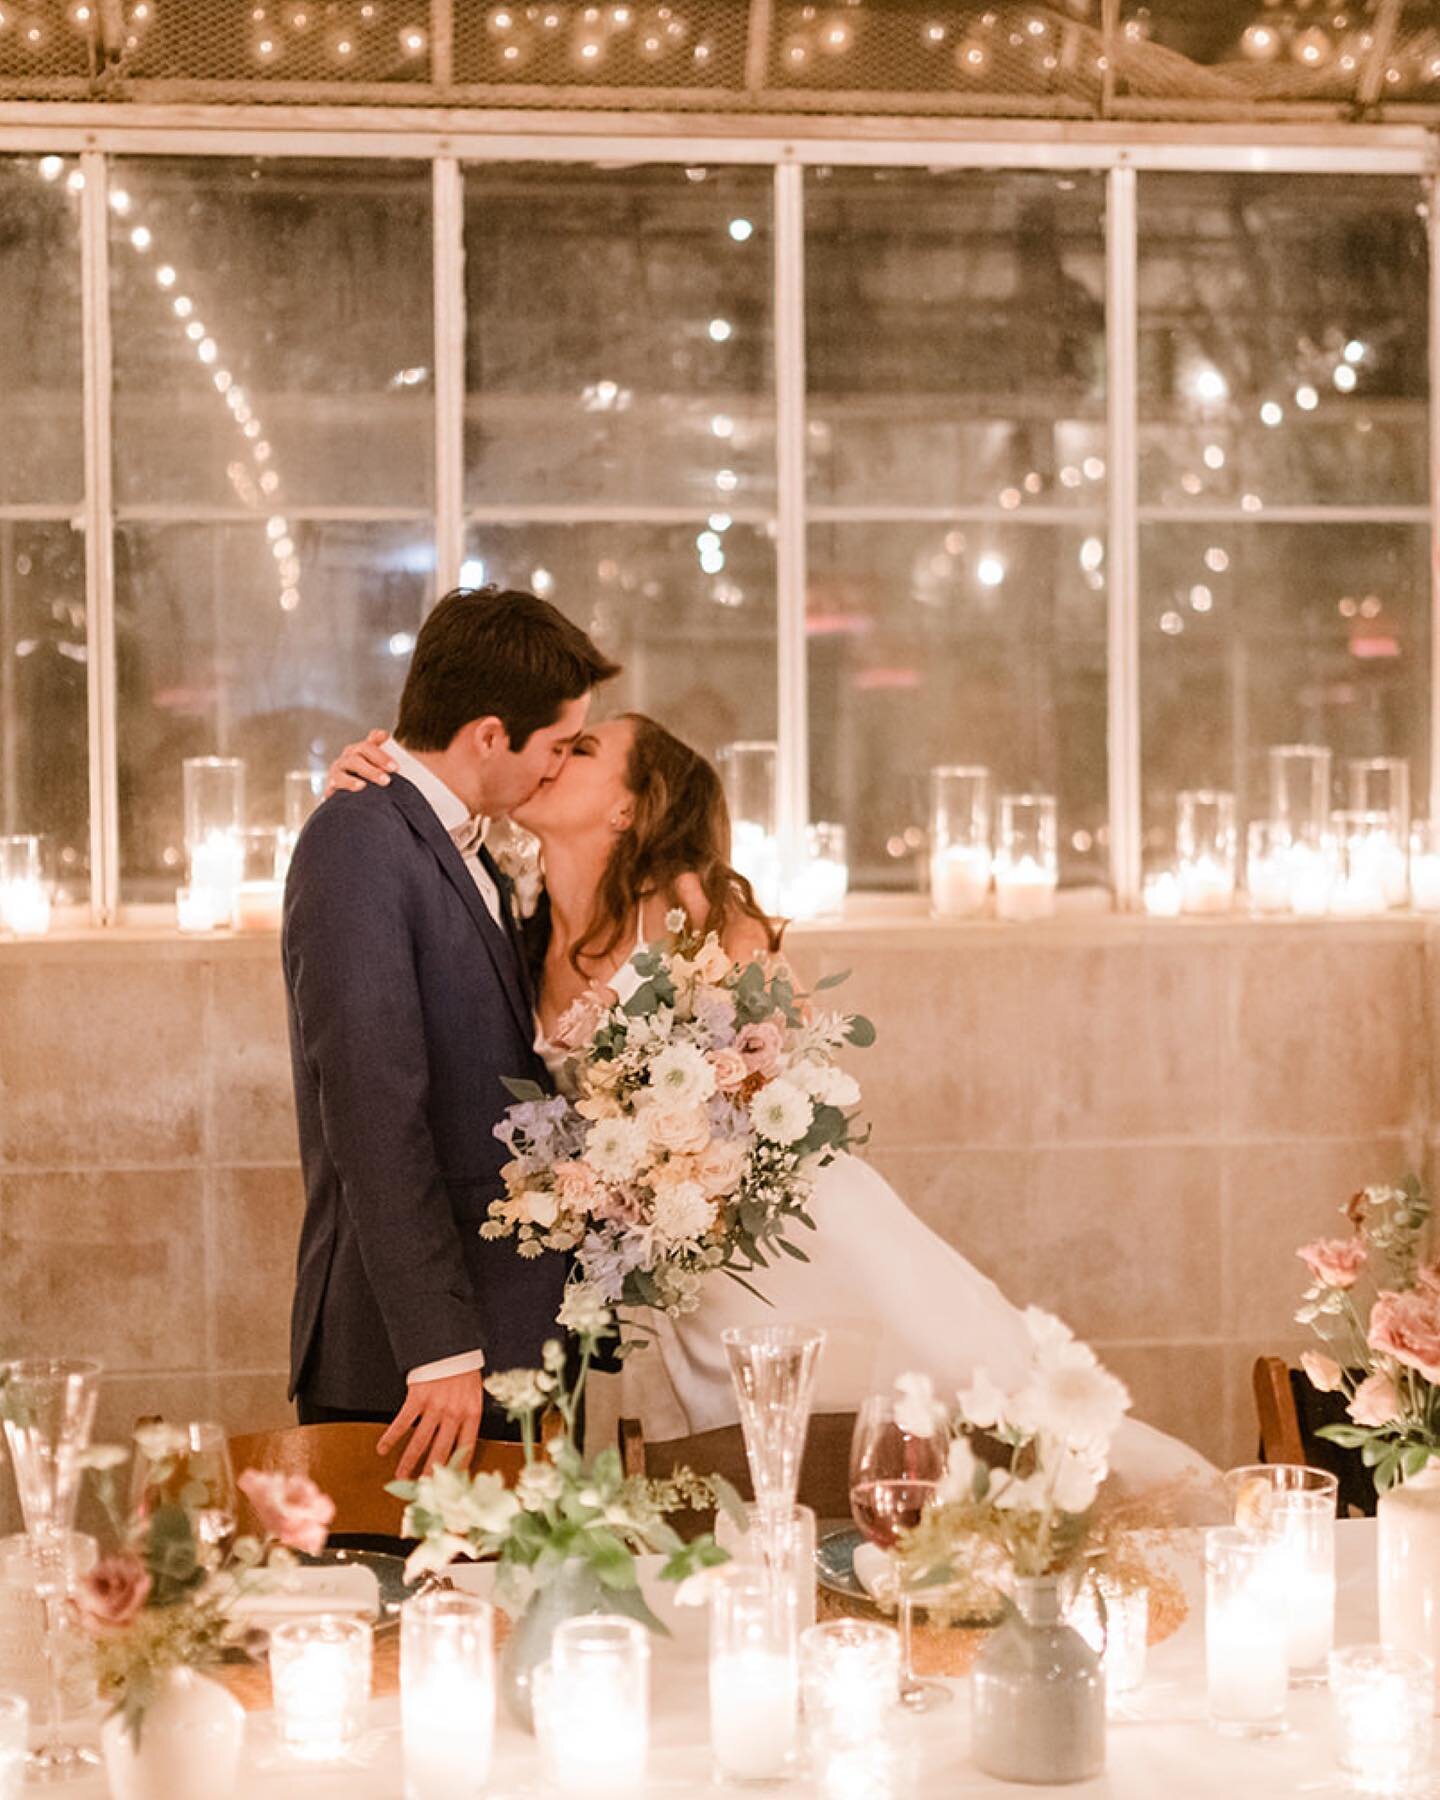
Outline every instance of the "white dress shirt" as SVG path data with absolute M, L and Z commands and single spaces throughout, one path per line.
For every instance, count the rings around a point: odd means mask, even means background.
M 415 786 L 426 799 L 449 834 L 471 822 L 470 808 L 432 771 L 392 737 L 385 739 L 382 749 L 396 764 L 396 772 Z M 484 1352 L 478 1349 L 415 1367 L 407 1372 L 407 1383 L 424 1382 L 480 1370 L 484 1367 Z M 462 857 L 496 925 L 502 925 L 501 900 L 496 884 L 481 862 L 478 838 L 473 848 Z

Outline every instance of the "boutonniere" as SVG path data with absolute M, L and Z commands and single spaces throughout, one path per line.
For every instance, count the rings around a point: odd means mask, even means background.
M 510 907 L 518 925 L 534 915 L 544 883 L 538 839 L 505 822 L 496 828 L 495 841 L 487 844 L 495 863 L 506 880 Z

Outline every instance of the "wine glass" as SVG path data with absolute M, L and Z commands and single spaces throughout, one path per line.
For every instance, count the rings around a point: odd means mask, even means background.
M 36 1589 L 46 1611 L 47 1708 L 39 1745 L 30 1752 L 26 1773 L 31 1783 L 54 1783 L 86 1774 L 100 1761 L 92 1750 L 62 1740 L 61 1638 L 72 1575 L 72 1532 L 82 1473 L 97 1404 L 100 1366 L 95 1362 L 51 1359 L 21 1359 L 0 1365 L 0 1409 L 36 1576 Z
M 852 1514 L 857 1526 L 869 1541 L 888 1552 L 895 1548 L 902 1533 L 917 1526 L 944 1473 L 948 1451 L 948 1433 L 939 1419 L 929 1434 L 909 1432 L 897 1421 L 895 1400 L 879 1395 L 866 1401 L 858 1415 L 851 1448 L 849 1483 Z M 902 1669 L 899 1699 L 911 1711 L 924 1712 L 949 1704 L 953 1696 L 948 1686 L 916 1679 L 913 1666 L 913 1594 L 902 1579 L 899 1594 Z
M 220 1425 L 211 1421 L 195 1421 L 173 1426 L 156 1421 L 137 1432 L 131 1484 L 131 1512 L 139 1519 L 148 1519 L 162 1504 L 182 1507 L 190 1514 L 201 1559 L 212 1566 L 221 1561 L 232 1545 L 238 1529 L 238 1492 L 225 1433 Z

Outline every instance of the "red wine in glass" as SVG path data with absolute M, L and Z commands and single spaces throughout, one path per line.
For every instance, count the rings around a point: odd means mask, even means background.
M 892 1480 L 864 1480 L 851 1489 L 851 1507 L 856 1524 L 871 1542 L 886 1550 L 893 1549 L 902 1533 L 919 1525 L 925 1507 L 935 1493 L 936 1482 L 901 1478 Z

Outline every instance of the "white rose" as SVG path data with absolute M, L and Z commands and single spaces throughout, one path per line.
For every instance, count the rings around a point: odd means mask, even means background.
M 793 1144 L 803 1138 L 809 1129 L 813 1119 L 813 1106 L 809 1096 L 787 1079 L 781 1078 L 769 1082 L 750 1104 L 750 1116 L 757 1134 L 768 1141 L 781 1145 Z
M 859 1085 L 853 1076 L 834 1064 L 809 1062 L 791 1070 L 789 1078 L 801 1086 L 819 1103 L 840 1108 L 856 1105 L 862 1096 Z

